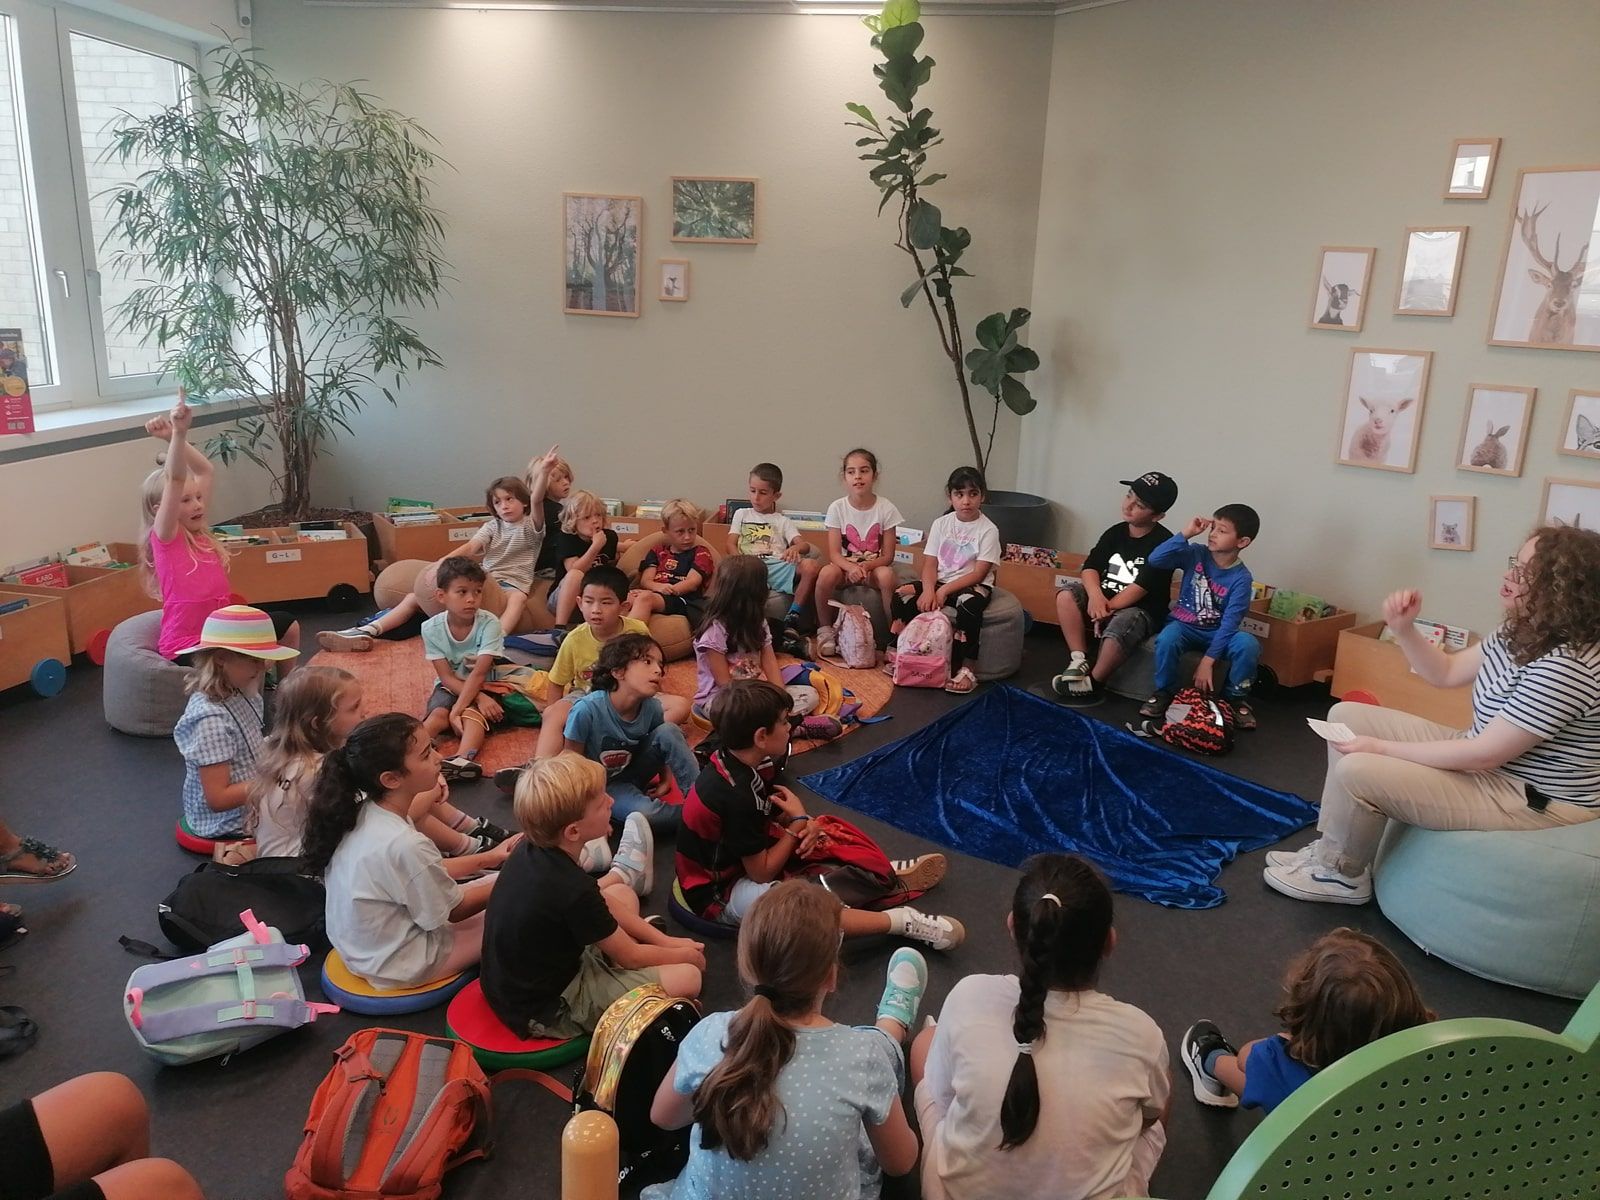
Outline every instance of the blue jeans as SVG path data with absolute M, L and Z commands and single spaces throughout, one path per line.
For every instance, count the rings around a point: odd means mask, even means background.
M 1181 657 L 1186 651 L 1194 649 L 1206 650 L 1214 635 L 1174 619 L 1168 621 L 1154 639 L 1155 668 L 1155 687 L 1158 692 L 1176 692 Z M 1225 695 L 1234 698 L 1247 696 L 1255 675 L 1260 652 L 1258 639 L 1240 629 L 1231 638 L 1224 653 L 1229 665 Z
M 637 784 L 624 781 L 610 781 L 606 788 L 613 801 L 612 819 L 620 822 L 633 812 L 643 812 L 655 833 L 675 834 L 681 822 L 681 807 L 647 795 Z M 686 796 L 698 777 L 698 764 L 680 727 L 671 723 L 665 723 L 656 729 L 649 739 L 645 753 L 654 752 L 651 756 L 664 760 L 682 795 Z

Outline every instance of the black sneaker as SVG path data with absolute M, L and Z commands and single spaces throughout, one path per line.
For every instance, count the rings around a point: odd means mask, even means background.
M 1151 718 L 1163 718 L 1172 702 L 1173 693 L 1158 690 L 1142 704 L 1138 711 L 1141 716 Z
M 785 623 L 777 648 L 779 651 L 803 660 L 809 659 L 807 640 L 791 625 Z
M 1191 1078 L 1195 1097 L 1203 1104 L 1215 1107 L 1236 1108 L 1240 1100 L 1205 1069 L 1205 1061 L 1215 1051 L 1237 1056 L 1237 1050 L 1224 1036 L 1215 1024 L 1204 1019 L 1194 1023 L 1183 1036 L 1180 1045 L 1180 1058 Z
M 510 831 L 491 822 L 484 818 L 478 818 L 475 823 L 463 831 L 468 835 L 482 839 L 486 842 L 485 849 L 491 849 L 509 839 L 513 835 Z
M 1235 718 L 1235 727 L 1242 731 L 1255 731 L 1258 727 L 1257 719 L 1248 701 L 1242 699 L 1230 699 L 1230 703 L 1233 709 Z
M 518 780 L 527 763 L 519 766 L 502 768 L 494 772 L 493 781 L 498 790 L 508 794 L 514 793 Z

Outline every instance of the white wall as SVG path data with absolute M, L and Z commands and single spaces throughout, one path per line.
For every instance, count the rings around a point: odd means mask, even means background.
M 1136 0 L 1057 19 L 1039 223 L 1032 343 L 1045 361 L 1044 406 L 1027 422 L 1020 483 L 1065 505 L 1061 544 L 1083 550 L 1115 515 L 1119 479 L 1150 468 L 1169 471 L 1183 488 L 1174 521 L 1236 499 L 1261 510 L 1264 533 L 1246 557 L 1259 579 L 1314 592 L 1373 615 L 1386 590 L 1411 583 L 1424 587 L 1427 613 L 1487 630 L 1497 617 L 1497 574 L 1539 513 L 1543 476 L 1600 479 L 1600 464 L 1555 453 L 1570 388 L 1600 386 L 1600 354 L 1486 347 L 1486 330 L 1520 167 L 1600 162 L 1600 106 L 1582 97 L 1600 42 L 1600 8 L 1590 0 L 1440 0 L 1328 4 L 1319 0 Z M 1352 346 L 1432 350 L 1436 352 L 1415 475 L 1334 466 L 1339 408 Z M 1494 478 L 1453 469 L 1469 382 L 1538 386 L 1523 477 Z M 1430 224 L 1470 226 L 1458 308 L 1450 320 L 1391 316 L 1405 227 Z M 1357 335 L 1306 329 L 1319 245 L 1377 246 L 1366 329 Z M 1488 202 L 1441 200 L 1451 141 L 1484 134 L 1504 137 L 1502 156 Z M 1429 495 L 1478 496 L 1477 550 L 1471 554 L 1427 549 Z
M 446 358 L 447 370 L 416 377 L 396 407 L 368 411 L 317 476 L 320 500 L 376 505 L 392 494 L 471 503 L 493 475 L 521 467 L 530 452 L 559 441 L 584 487 L 630 500 L 683 494 L 708 505 L 744 492 L 748 466 L 767 458 L 785 468 L 790 507 L 821 507 L 840 494 L 838 457 L 857 443 L 877 449 L 887 472 L 882 488 L 915 520 L 931 518 L 947 471 L 971 457 L 953 383 L 926 310 L 901 311 L 896 297 L 913 276 L 855 151 L 843 103 L 855 99 L 882 110 L 867 33 L 854 18 L 316 8 L 291 0 L 257 3 L 253 38 L 285 74 L 368 80 L 370 90 L 435 133 L 455 170 L 439 173 L 435 198 L 450 224 L 446 251 L 456 278 L 442 312 L 423 316 L 423 335 Z M 933 189 L 949 220 L 974 230 L 964 323 L 1000 307 L 1028 303 L 1050 49 L 1048 20 L 938 18 L 924 48 L 939 62 L 924 96 L 949 140 L 934 152 L 952 178 Z M 566 190 L 644 195 L 644 313 L 637 321 L 561 314 L 561 193 Z M 669 177 L 694 173 L 757 176 L 763 181 L 760 246 L 682 246 L 669 242 Z M 657 302 L 652 279 L 661 256 L 692 260 L 692 298 L 686 305 Z M 991 471 L 1002 486 L 1014 475 L 1015 427 L 1003 423 Z

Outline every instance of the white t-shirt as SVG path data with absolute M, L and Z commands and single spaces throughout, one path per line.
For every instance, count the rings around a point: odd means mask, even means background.
M 450 914 L 460 900 L 460 889 L 444 870 L 441 851 L 405 818 L 364 799 L 360 802 L 356 825 L 335 850 L 326 872 L 326 926 L 329 939 L 351 971 L 378 987 L 412 987 L 437 978 L 451 948 Z
M 1096 1200 L 1117 1195 L 1133 1164 L 1134 1148 L 1147 1119 L 1160 1115 L 1169 1094 L 1168 1050 L 1158 1025 L 1142 1010 L 1095 991 L 1049 993 L 1045 1001 L 1045 1037 L 1034 1045 L 1033 1058 L 1040 1091 L 1040 1120 L 1032 1136 L 1019 1146 L 1001 1152 L 1000 1109 L 1018 1053 L 1011 1024 L 1020 989 L 1016 976 L 974 975 L 960 980 L 946 998 L 928 1057 L 923 1085 L 943 1119 L 922 1133 L 930 1154 L 936 1138 L 948 1200 L 1029 1200 L 1065 1196 Z
M 856 508 L 846 496 L 829 505 L 825 520 L 826 529 L 840 531 L 845 556 L 849 558 L 876 557 L 881 553 L 883 533 L 905 521 L 902 514 L 892 502 L 880 496 L 865 510 Z
M 320 766 L 320 757 L 313 756 L 290 764 L 279 778 L 266 780 L 266 788 L 255 807 L 256 822 L 254 834 L 259 857 L 299 857 L 303 851 L 304 826 L 312 788 Z
M 767 558 L 778 557 L 801 533 L 792 520 L 780 511 L 761 513 L 748 506 L 735 512 L 730 523 L 730 531 L 736 539 L 740 554 Z
M 942 585 L 969 573 L 978 561 L 994 564 L 999 563 L 1002 555 L 998 527 L 982 513 L 972 522 L 962 522 L 954 512 L 939 517 L 932 523 L 924 549 L 925 554 L 935 557 L 938 563 L 937 582 Z

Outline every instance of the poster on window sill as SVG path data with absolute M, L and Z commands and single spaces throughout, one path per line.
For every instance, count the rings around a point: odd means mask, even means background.
M 18 328 L 0 328 L 0 435 L 30 434 L 35 431 L 33 412 L 27 375 L 27 362 L 22 343 L 22 331 Z

